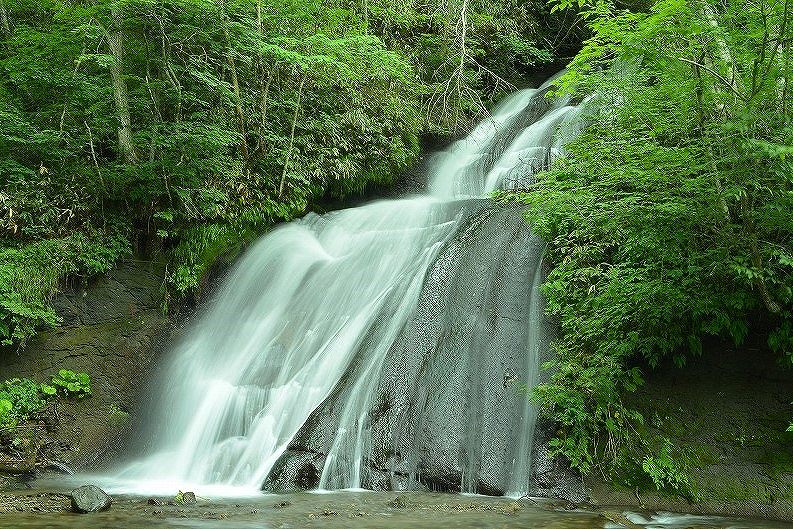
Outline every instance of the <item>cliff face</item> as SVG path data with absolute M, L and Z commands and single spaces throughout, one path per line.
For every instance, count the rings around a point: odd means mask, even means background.
M 0 357 L 0 379 L 28 377 L 38 381 L 46 381 L 61 368 L 86 372 L 91 376 L 93 395 L 80 401 L 59 401 L 55 410 L 47 413 L 48 431 L 41 434 L 40 459 L 57 461 L 77 469 L 91 469 L 111 459 L 123 445 L 122 440 L 129 437 L 133 426 L 143 412 L 143 393 L 156 367 L 155 360 L 173 328 L 171 320 L 161 310 L 164 265 L 154 262 L 130 260 L 122 263 L 116 269 L 84 286 L 70 287 L 55 300 L 56 311 L 63 320 L 62 326 L 52 329 L 44 329 L 19 352 L 5 351 Z

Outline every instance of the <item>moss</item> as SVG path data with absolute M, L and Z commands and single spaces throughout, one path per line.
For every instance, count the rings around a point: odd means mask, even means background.
M 234 229 L 222 224 L 213 224 L 206 226 L 201 226 L 185 231 L 179 243 L 174 249 L 173 254 L 175 269 L 173 273 L 169 274 L 167 279 L 177 292 L 183 295 L 200 287 L 213 267 L 231 264 L 245 247 L 262 233 L 270 224 L 254 227 L 246 226 L 239 229 Z
M 768 504 L 773 502 L 780 492 L 768 479 L 744 476 L 728 476 L 721 474 L 712 476 L 697 476 L 697 485 L 700 489 L 703 497 L 708 501 L 741 502 L 749 502 L 759 504 Z
M 782 502 L 793 502 L 793 483 L 789 483 L 782 486 L 779 490 L 774 496 L 775 501 Z
M 718 464 L 720 460 L 718 451 L 712 446 L 708 444 L 699 442 L 693 442 L 688 445 L 693 462 L 696 467 L 701 467 Z
M 34 347 L 41 343 L 46 343 L 47 350 L 69 350 L 77 352 L 87 346 L 109 351 L 113 349 L 119 338 L 133 334 L 146 325 L 147 321 L 157 319 L 157 311 L 151 309 L 133 314 L 108 314 L 109 319 L 100 323 L 63 327 L 50 331 L 45 331 L 40 333 L 41 340 L 30 344 Z
M 760 462 L 767 466 L 768 475 L 773 479 L 777 479 L 785 474 L 793 474 L 793 447 L 786 450 L 783 449 L 774 451 L 770 450 L 765 451 Z
M 111 427 L 116 428 L 121 428 L 129 424 L 131 418 L 130 414 L 124 411 L 116 405 L 111 405 L 109 414 L 108 419 L 108 423 Z

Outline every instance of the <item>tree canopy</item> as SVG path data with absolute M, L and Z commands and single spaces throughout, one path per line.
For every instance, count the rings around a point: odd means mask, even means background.
M 644 420 L 624 402 L 624 396 L 642 383 L 641 368 L 672 360 L 682 367 L 689 356 L 700 354 L 709 336 L 742 344 L 750 333 L 767 337 L 767 346 L 788 363 L 793 363 L 793 109 L 789 84 L 793 75 L 790 0 L 658 0 L 646 8 L 625 9 L 608 0 L 576 3 L 563 1 L 558 8 L 578 8 L 593 33 L 559 82 L 559 90 L 589 99 L 585 104 L 586 127 L 553 168 L 519 198 L 530 206 L 527 215 L 535 230 L 548 240 L 553 269 L 544 287 L 551 313 L 559 319 L 563 335 L 557 342 L 552 381 L 540 387 L 536 396 L 562 428 L 553 446 L 577 467 L 588 471 L 596 462 L 614 460 Z
M 301 215 L 324 195 L 343 196 L 361 191 L 368 183 L 386 183 L 417 156 L 422 131 L 450 132 L 466 126 L 533 64 L 548 60 L 565 46 L 563 37 L 540 39 L 551 31 L 537 21 L 545 6 L 517 1 L 441 0 L 434 2 L 299 0 L 268 2 L 261 0 L 0 0 L 0 317 L 0 342 L 19 344 L 40 325 L 58 322 L 48 302 L 67 277 L 89 276 L 107 270 L 132 252 L 157 253 L 169 262 L 169 292 L 186 293 L 197 287 L 211 263 L 274 223 Z

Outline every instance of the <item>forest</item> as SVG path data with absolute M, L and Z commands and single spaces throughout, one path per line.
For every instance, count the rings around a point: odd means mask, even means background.
M 546 243 L 545 313 L 559 325 L 542 383 L 526 390 L 542 418 L 555 425 L 547 446 L 553 458 L 583 475 L 600 474 L 696 500 L 699 492 L 687 475 L 686 455 L 648 424 L 651 420 L 630 398 L 656 370 L 670 366 L 679 371 L 721 343 L 746 351 L 746 364 L 769 358 L 785 372 L 793 368 L 793 86 L 793 0 L 783 0 L 343 0 L 0 0 L 0 355 L 18 356 L 40 332 L 63 322 L 52 301 L 71 285 L 88 283 L 131 259 L 155 259 L 166 264 L 160 298 L 163 313 L 199 298 L 213 271 L 227 267 L 258 238 L 283 223 L 392 185 L 426 153 L 427 144 L 444 145 L 464 137 L 508 95 L 561 72 L 546 96 L 573 102 L 583 110 L 575 136 L 530 185 L 492 192 L 494 203 L 519 204 L 529 228 Z M 24 421 L 57 392 L 51 381 L 20 392 L 12 380 L 0 389 L 0 428 Z M 59 395 L 90 393 L 87 374 L 64 371 L 83 382 L 57 389 Z M 793 410 L 788 405 L 778 438 L 793 448 Z M 19 395 L 36 401 L 29 410 Z
M 0 276 L 0 335 L 7 346 L 21 343 L 40 326 L 58 322 L 48 303 L 61 281 L 101 273 L 135 251 L 161 247 L 170 261 L 168 287 L 180 295 L 195 289 L 213 261 L 272 225 L 304 213 L 323 196 L 344 196 L 363 190 L 366 185 L 388 182 L 419 155 L 419 133 L 457 131 L 486 111 L 485 103 L 505 94 L 513 80 L 536 64 L 547 63 L 568 44 L 538 19 L 549 10 L 543 5 L 509 1 L 498 4 L 454 1 L 446 5 L 372 3 L 301 1 L 90 1 L 5 1 L 0 5 L 3 37 L 0 74 L 0 159 L 3 183 L 0 201 L 3 234 Z

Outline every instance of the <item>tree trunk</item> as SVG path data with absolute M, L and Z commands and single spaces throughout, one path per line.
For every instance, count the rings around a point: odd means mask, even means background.
M 267 72 L 262 54 L 260 52 L 258 61 L 261 75 L 260 82 L 261 97 L 260 104 L 260 110 L 261 116 L 258 134 L 258 144 L 256 150 L 260 150 L 264 154 L 266 140 L 265 135 L 268 100 L 270 86 L 274 76 L 272 72 Z M 258 0 L 257 5 L 257 24 L 260 38 L 264 40 L 263 20 L 262 11 L 262 1 Z
M 174 119 L 177 123 L 181 121 L 182 101 L 182 88 L 169 59 L 169 52 L 170 44 L 165 29 L 164 14 L 156 18 L 160 29 L 161 50 L 163 67 L 163 72 L 169 82 L 177 93 L 177 98 Z
M 736 95 L 741 93 L 737 84 L 737 79 L 733 55 L 726 41 L 723 37 L 716 35 L 715 38 L 718 57 L 723 63 L 725 73 L 724 78 L 730 88 Z M 714 32 L 718 32 L 720 28 L 717 18 L 712 5 L 707 0 L 703 2 L 702 9 L 703 14 L 707 22 L 714 30 Z M 718 65 L 714 64 L 716 72 L 720 69 Z
M 120 154 L 127 164 L 133 164 L 137 162 L 137 157 L 132 139 L 132 130 L 128 91 L 126 81 L 124 77 L 123 40 L 123 14 L 119 6 L 114 6 L 112 10 L 113 26 L 108 35 L 108 43 L 114 60 L 111 66 L 111 73 L 113 85 L 114 98 L 118 123 L 117 133 Z
M 247 162 L 249 158 L 249 154 L 247 144 L 247 136 L 245 124 L 245 118 L 241 102 L 241 96 L 237 72 L 235 62 L 230 50 L 229 50 L 227 58 L 232 78 L 232 82 L 235 99 L 235 108 L 238 121 L 238 125 L 241 136 L 240 148 L 244 159 Z M 228 33 L 226 33 L 227 39 L 228 42 Z
M 262 89 L 261 88 L 262 93 L 260 105 L 260 109 L 261 117 L 259 129 L 259 137 L 257 149 L 261 149 L 263 155 L 264 153 L 266 141 L 265 135 L 267 114 L 268 108 L 268 96 L 271 83 L 274 75 L 272 73 L 267 76 L 267 79 Z M 262 63 L 262 76 L 264 76 L 264 66 Z
M 246 164 L 249 160 L 249 153 L 247 143 L 247 136 L 245 124 L 245 116 L 242 107 L 242 102 L 236 65 L 232 51 L 225 10 L 225 2 L 222 0 L 221 5 L 223 21 L 223 32 L 225 37 L 227 49 L 226 58 L 229 66 L 232 79 L 232 84 L 235 101 L 235 107 L 238 123 L 239 132 L 241 136 L 240 149 Z
M 298 92 L 296 104 L 291 126 L 289 145 L 287 153 L 287 157 L 285 161 L 280 182 L 278 196 L 282 198 L 286 176 L 293 152 L 296 123 L 300 109 L 302 94 L 306 78 L 305 73 L 302 77 Z
M 0 29 L 4 38 L 8 38 L 11 34 L 10 23 L 8 13 L 5 4 L 5 0 L 0 0 Z

